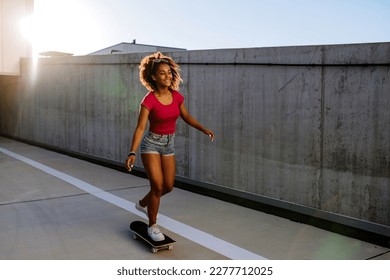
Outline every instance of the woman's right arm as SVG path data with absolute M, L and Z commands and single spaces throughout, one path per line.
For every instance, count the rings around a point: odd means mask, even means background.
M 133 137 L 130 152 L 135 152 L 138 148 L 142 139 L 147 122 L 148 121 L 149 111 L 149 110 L 145 108 L 147 107 L 141 106 L 140 112 L 137 124 L 137 126 L 133 135 Z M 126 167 L 129 172 L 130 172 L 134 164 L 136 158 L 134 154 L 132 154 L 127 158 L 126 163 Z

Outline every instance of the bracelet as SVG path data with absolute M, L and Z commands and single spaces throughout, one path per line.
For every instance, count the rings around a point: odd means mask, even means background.
M 136 153 L 132 151 L 128 154 L 128 157 L 132 156 L 136 156 Z

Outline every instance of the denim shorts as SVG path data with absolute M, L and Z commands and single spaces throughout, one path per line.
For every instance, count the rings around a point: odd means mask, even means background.
M 140 147 L 140 153 L 143 154 L 158 154 L 164 156 L 171 156 L 175 155 L 174 148 L 174 144 L 175 134 L 163 135 L 156 134 L 149 131 L 144 135 Z

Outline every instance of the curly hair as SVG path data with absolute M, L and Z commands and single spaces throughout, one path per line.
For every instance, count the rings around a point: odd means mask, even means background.
M 147 89 L 154 92 L 157 88 L 156 82 L 152 79 L 152 75 L 156 72 L 157 67 L 154 67 L 154 60 L 162 59 L 161 63 L 166 63 L 170 66 L 172 74 L 172 80 L 171 85 L 168 89 L 175 90 L 179 90 L 179 86 L 182 79 L 179 72 L 180 68 L 175 62 L 172 58 L 164 55 L 160 51 L 153 54 L 145 57 L 141 61 L 139 67 L 139 75 L 140 81 Z

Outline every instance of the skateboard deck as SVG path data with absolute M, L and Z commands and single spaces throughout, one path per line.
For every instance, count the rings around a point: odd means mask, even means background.
M 171 250 L 173 249 L 173 245 L 176 241 L 172 239 L 168 236 L 164 234 L 165 239 L 162 241 L 153 241 L 148 235 L 147 231 L 148 225 L 145 223 L 141 221 L 132 221 L 130 225 L 130 229 L 133 233 L 133 239 L 141 239 L 147 243 L 151 246 L 151 251 L 152 253 L 156 253 L 161 250 Z

